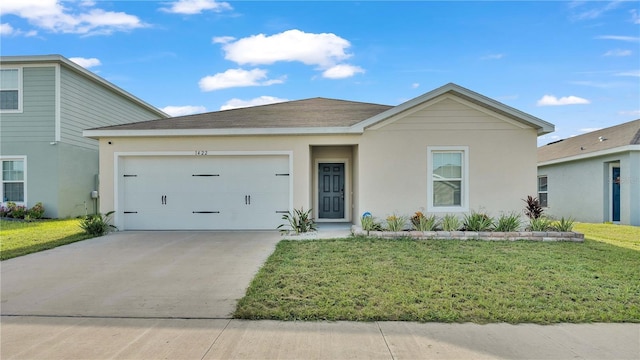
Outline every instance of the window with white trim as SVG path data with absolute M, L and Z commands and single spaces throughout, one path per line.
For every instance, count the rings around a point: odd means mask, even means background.
M 22 94 L 21 83 L 21 71 L 17 67 L 12 69 L 0 69 L 0 111 L 5 112 L 17 112 L 21 111 L 21 100 Z
M 17 203 L 25 203 L 25 182 L 26 178 L 25 173 L 25 163 L 24 159 L 3 159 L 2 161 L 2 202 L 7 202 L 9 201 Z
M 468 147 L 428 147 L 428 203 L 427 210 L 434 212 L 463 212 L 468 211 Z
M 546 175 L 542 175 L 544 176 L 538 176 L 538 197 L 539 203 L 541 207 L 548 207 L 548 179 Z

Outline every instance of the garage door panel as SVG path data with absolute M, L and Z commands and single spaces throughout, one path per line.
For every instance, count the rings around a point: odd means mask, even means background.
M 173 156 L 140 156 L 124 158 L 123 173 L 121 178 L 122 204 L 121 212 L 130 212 L 124 215 L 124 228 L 141 230 L 152 229 L 162 230 L 183 229 L 275 229 L 281 222 L 282 214 L 277 211 L 288 211 L 290 197 L 289 162 L 288 156 L 244 156 L 235 155 L 231 156 L 203 156 L 199 157 Z

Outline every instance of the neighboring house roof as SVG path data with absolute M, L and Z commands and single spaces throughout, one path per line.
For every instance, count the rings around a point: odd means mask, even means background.
M 52 55 L 41 55 L 19 56 L 0 56 L 0 65 L 7 66 L 16 65 L 57 63 L 81 75 L 106 87 L 123 97 L 128 99 L 142 107 L 146 108 L 150 111 L 157 114 L 161 118 L 167 118 L 169 115 L 126 91 L 113 84 L 101 77 L 60 55 L 54 54 Z
M 537 152 L 539 165 L 543 165 L 558 162 L 569 161 L 589 157 L 598 156 L 612 152 L 623 151 L 636 148 L 640 151 L 640 119 L 626 123 L 561 140 L 539 147 Z
M 389 119 L 395 116 L 446 94 L 452 94 L 524 125 L 536 129 L 539 135 L 554 131 L 554 125 L 503 104 L 455 84 L 450 83 L 397 106 L 392 106 L 341 100 L 318 98 L 285 102 L 260 106 L 228 110 L 164 119 L 85 130 L 84 136 L 95 138 L 107 136 L 180 136 L 298 134 L 356 134 L 363 133 L 365 129 Z

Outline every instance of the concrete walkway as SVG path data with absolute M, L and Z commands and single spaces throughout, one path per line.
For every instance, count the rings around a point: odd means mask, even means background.
M 554 325 L 550 326 L 493 324 L 486 325 L 390 322 L 301 322 L 251 321 L 220 319 L 147 319 L 4 316 L 1 320 L 1 339 L 0 358 L 5 359 L 395 359 L 638 359 L 640 355 L 640 324 L 620 324 Z

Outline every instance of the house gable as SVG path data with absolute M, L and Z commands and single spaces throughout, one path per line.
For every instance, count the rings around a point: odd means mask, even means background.
M 521 124 L 522 126 L 536 129 L 538 135 L 546 134 L 554 131 L 554 125 L 477 93 L 462 87 L 456 84 L 450 83 L 432 91 L 401 104 L 385 112 L 368 119 L 354 126 L 354 130 L 362 130 L 381 124 L 393 122 L 399 115 L 405 116 L 428 107 L 433 104 L 443 100 L 442 97 L 446 94 L 448 99 L 455 99 L 460 102 L 463 101 L 468 106 L 480 111 L 498 116 L 505 121 L 514 124 Z
M 450 130 L 461 131 L 530 129 L 531 127 L 459 97 L 454 94 L 447 93 L 408 109 L 370 126 L 367 130 L 385 130 L 389 131 L 402 130 L 420 131 L 425 130 Z

